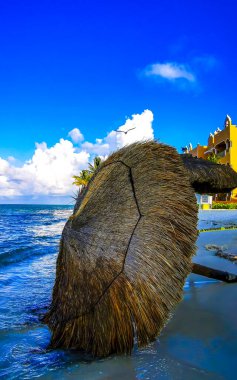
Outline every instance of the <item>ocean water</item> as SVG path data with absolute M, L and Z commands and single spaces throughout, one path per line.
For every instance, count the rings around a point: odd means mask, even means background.
M 50 339 L 50 331 L 41 321 L 41 317 L 45 312 L 50 302 L 55 275 L 55 266 L 61 232 L 66 221 L 72 212 L 72 206 L 0 205 L 0 377 L 6 379 L 75 379 L 86 380 L 99 379 L 103 380 L 136 379 L 178 379 L 182 380 L 203 379 L 232 379 L 236 378 L 237 362 L 237 320 L 236 316 L 237 304 L 237 284 L 225 284 L 192 274 L 188 278 L 184 288 L 184 299 L 175 310 L 171 319 L 159 338 L 147 347 L 139 350 L 135 347 L 131 356 L 114 356 L 101 360 L 93 360 L 87 356 L 72 350 L 47 350 Z M 215 251 L 206 250 L 206 245 L 218 245 L 233 253 L 237 252 L 237 231 L 227 231 L 207 232 L 200 234 L 197 243 L 197 254 L 194 261 L 237 273 L 237 265 L 215 256 Z M 237 224 L 237 211 L 213 211 L 200 211 L 199 218 L 199 228 L 211 228 L 219 226 L 231 226 Z

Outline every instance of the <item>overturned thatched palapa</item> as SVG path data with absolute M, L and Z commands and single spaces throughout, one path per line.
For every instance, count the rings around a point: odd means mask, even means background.
M 184 281 L 191 268 L 191 258 L 195 251 L 197 212 L 195 197 L 181 159 L 174 148 L 154 142 L 132 144 L 114 153 L 104 162 L 90 183 L 77 205 L 73 215 L 66 224 L 62 236 L 51 308 L 45 319 L 52 331 L 51 347 L 71 347 L 83 350 L 97 356 L 105 356 L 111 353 L 131 353 L 136 335 L 139 346 L 147 344 L 157 336 L 166 322 L 172 310 L 182 297 Z
M 237 174 L 230 166 L 226 165 L 217 164 L 210 161 L 199 158 L 192 157 L 192 154 L 182 154 L 181 157 L 185 167 L 187 169 L 190 180 L 192 186 L 196 192 L 201 194 L 206 193 L 212 194 L 213 193 L 226 193 L 232 190 L 237 187 Z

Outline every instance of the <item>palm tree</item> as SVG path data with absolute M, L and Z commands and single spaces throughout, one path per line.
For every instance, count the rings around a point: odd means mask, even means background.
M 73 175 L 74 180 L 73 184 L 77 185 L 78 186 L 86 187 L 87 186 L 89 181 L 97 170 L 101 164 L 102 161 L 100 157 L 96 156 L 93 161 L 93 164 L 89 163 L 89 169 L 81 171 L 79 176 Z
M 93 161 L 93 164 L 89 163 L 89 171 L 94 174 L 101 164 L 102 160 L 101 159 L 99 156 L 96 156 Z
M 89 172 L 89 170 L 83 170 L 79 173 L 81 174 L 78 176 L 75 175 L 73 176 L 74 180 L 73 184 L 77 185 L 78 186 L 86 187 L 89 181 L 92 176 L 92 173 Z

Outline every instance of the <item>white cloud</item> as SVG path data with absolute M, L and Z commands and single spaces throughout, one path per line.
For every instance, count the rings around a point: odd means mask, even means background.
M 106 156 L 116 149 L 131 143 L 135 141 L 153 139 L 154 135 L 152 126 L 153 116 L 152 111 L 146 110 L 140 114 L 133 115 L 131 119 L 127 119 L 124 125 L 118 127 L 118 131 L 129 131 L 127 133 L 112 131 L 104 138 L 97 138 L 95 143 L 88 142 L 84 142 L 80 148 L 74 146 L 72 142 L 63 138 L 52 147 L 48 147 L 45 142 L 40 143 L 36 143 L 36 148 L 32 158 L 19 167 L 14 165 L 14 160 L 9 159 L 7 160 L 0 158 L 0 201 L 10 200 L 14 198 L 18 200 L 27 196 L 39 199 L 49 195 L 53 197 L 71 195 L 76 188 L 72 186 L 73 179 L 73 175 L 77 175 L 83 169 L 87 168 L 92 155 Z
M 77 128 L 75 128 L 69 132 L 68 135 L 70 138 L 71 136 L 72 141 L 76 143 L 80 142 L 84 140 L 84 137 L 80 130 Z
M 165 63 L 156 63 L 148 66 L 144 71 L 145 76 L 154 77 L 159 77 L 170 81 L 174 81 L 178 79 L 184 79 L 188 81 L 189 82 L 195 82 L 196 78 L 187 65 L 175 63 L 176 62 L 169 62 Z
M 124 125 L 121 126 L 117 129 L 124 132 L 117 132 L 117 139 L 118 147 L 122 147 L 137 141 L 144 141 L 150 139 L 154 139 L 154 131 L 152 126 L 153 118 L 154 120 L 153 113 L 149 110 L 145 110 L 142 114 L 138 114 L 132 115 L 132 119 L 127 119 Z M 127 133 L 122 133 L 127 131 Z
M 78 173 L 87 166 L 90 155 L 88 152 L 83 151 L 77 152 L 76 149 L 70 141 L 62 139 L 52 147 L 48 148 L 46 143 L 36 144 L 36 149 L 32 158 L 19 167 L 12 165 L 6 160 L 0 159 L 0 196 L 7 196 L 43 194 L 62 195 L 72 193 L 72 176 Z
M 110 146 L 108 143 L 104 143 L 104 140 L 102 139 L 96 139 L 96 143 L 86 142 L 85 141 L 82 145 L 82 148 L 86 151 L 91 152 L 89 153 L 97 155 L 102 156 L 107 155 L 110 151 Z
M 154 139 L 154 133 L 152 125 L 153 119 L 153 114 L 150 110 L 146 110 L 140 114 L 134 114 L 131 119 L 127 119 L 125 123 L 118 127 L 116 131 L 114 130 L 109 133 L 105 138 L 101 139 L 96 138 L 96 143 L 86 142 L 82 143 L 82 148 L 91 153 L 100 155 L 105 156 L 119 148 L 137 141 L 143 141 L 151 139 Z
M 9 162 L 8 161 L 3 159 L 0 157 L 0 176 L 2 172 L 3 173 L 7 170 L 9 166 Z

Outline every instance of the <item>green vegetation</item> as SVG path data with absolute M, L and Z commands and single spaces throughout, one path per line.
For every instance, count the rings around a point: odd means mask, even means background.
M 237 203 L 219 203 L 213 202 L 212 205 L 212 209 L 237 209 Z
M 219 158 L 216 154 L 212 152 L 208 157 L 207 160 L 213 162 L 211 163 L 215 163 L 218 164 L 219 162 Z
M 100 166 L 102 162 L 101 158 L 98 156 L 96 156 L 93 161 L 93 164 L 89 163 L 89 172 L 93 174 L 95 173 Z
M 96 156 L 93 161 L 93 164 L 89 163 L 89 169 L 81 171 L 79 176 L 73 176 L 74 180 L 73 184 L 77 185 L 78 186 L 86 187 L 88 184 L 90 180 L 97 170 L 101 164 L 102 161 L 100 157 Z

